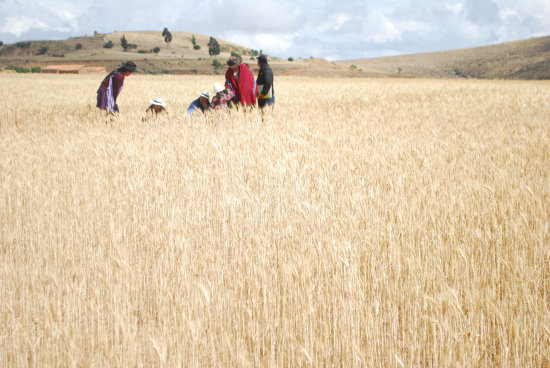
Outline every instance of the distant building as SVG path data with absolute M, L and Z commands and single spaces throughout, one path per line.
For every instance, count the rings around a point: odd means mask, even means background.
M 106 73 L 106 68 L 104 67 L 85 67 L 85 71 L 83 72 L 90 73 Z
M 76 65 L 50 65 L 42 69 L 43 74 L 44 73 L 61 74 L 78 74 L 83 71 L 85 65 L 78 64 Z

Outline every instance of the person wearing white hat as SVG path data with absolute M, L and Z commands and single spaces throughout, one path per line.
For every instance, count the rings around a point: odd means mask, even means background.
M 210 109 L 210 96 L 209 92 L 206 90 L 202 92 L 201 92 L 198 98 L 192 102 L 191 103 L 188 108 L 188 112 L 190 116 L 192 116 L 194 112 L 198 111 L 199 110 L 204 113 L 206 111 Z
M 167 105 L 163 100 L 161 97 L 156 97 L 153 101 L 149 101 L 151 105 L 149 107 L 145 112 L 150 113 L 155 115 L 166 112 L 165 108 Z
M 234 96 L 231 90 L 224 87 L 218 83 L 214 83 L 213 89 L 216 94 L 212 100 L 211 107 L 215 109 L 223 109 L 228 108 L 228 104 Z
M 158 119 L 161 117 L 168 114 L 166 107 L 167 105 L 161 97 L 157 97 L 153 100 L 150 100 L 150 106 L 146 110 L 146 115 L 142 119 L 143 122 L 151 121 L 155 121 L 161 125 L 164 124 Z

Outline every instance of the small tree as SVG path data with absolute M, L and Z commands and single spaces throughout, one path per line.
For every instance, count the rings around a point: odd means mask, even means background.
M 110 40 L 104 44 L 103 47 L 106 48 L 110 49 L 111 48 L 114 46 L 114 42 L 113 44 L 112 40 Z
M 220 46 L 218 42 L 215 38 L 211 37 L 210 38 L 208 45 L 209 49 L 209 54 L 210 56 L 214 56 L 216 58 L 217 55 L 220 54 Z
M 164 36 L 164 40 L 168 46 L 171 41 L 172 41 L 172 35 L 170 31 L 169 31 L 167 27 L 165 27 L 162 33 L 163 38 Z
M 121 45 L 124 50 L 126 50 L 128 47 L 128 43 L 126 39 L 124 33 L 122 37 L 120 40 Z
M 155 54 L 159 54 L 157 53 L 160 52 L 160 47 L 155 47 L 154 49 L 153 47 L 153 51 Z
M 194 46 L 196 46 L 196 40 L 194 35 L 192 35 L 191 42 L 193 45 Z
M 78 50 L 82 49 L 82 45 L 81 43 L 77 43 L 75 46 L 75 49 Z

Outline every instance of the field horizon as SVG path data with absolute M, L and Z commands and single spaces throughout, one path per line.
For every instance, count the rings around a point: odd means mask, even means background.
M 542 81 L 500 81 L 449 79 L 388 79 L 276 77 L 276 104 L 274 110 L 230 111 L 189 118 L 185 109 L 204 90 L 221 81 L 220 76 L 131 75 L 117 101 L 122 114 L 114 119 L 95 108 L 95 93 L 103 75 L 0 74 L 0 271 L 2 291 L 0 298 L 0 366 L 208 366 L 485 367 L 549 367 L 550 358 L 550 83 Z M 146 119 L 145 110 L 157 95 L 167 102 L 168 116 Z

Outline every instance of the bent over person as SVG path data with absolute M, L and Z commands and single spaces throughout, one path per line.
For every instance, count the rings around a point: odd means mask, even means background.
M 271 68 L 268 63 L 266 56 L 262 54 L 258 58 L 258 64 L 259 68 L 257 80 L 256 80 L 258 88 L 258 107 L 263 108 L 266 104 L 270 106 L 274 105 L 275 101 L 273 85 L 273 73 Z
M 215 94 L 212 100 L 211 105 L 212 108 L 219 110 L 228 108 L 228 105 L 233 97 L 233 92 L 227 88 L 218 83 L 214 83 L 213 87 Z
M 97 107 L 111 114 L 120 112 L 116 103 L 117 98 L 123 87 L 124 78 L 130 75 L 134 72 L 136 72 L 136 64 L 131 61 L 127 61 L 121 66 L 113 71 L 105 77 L 97 91 Z

